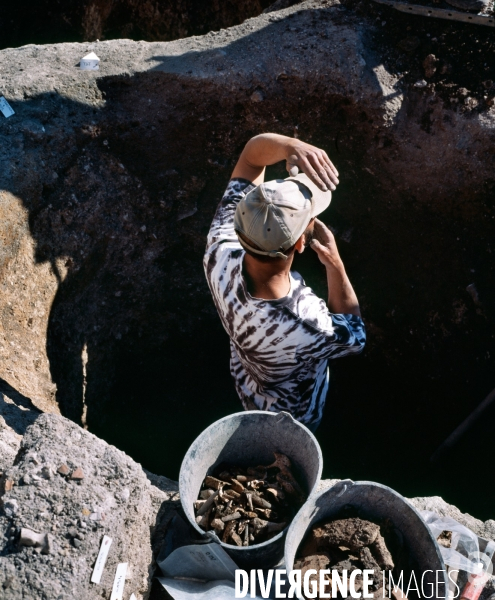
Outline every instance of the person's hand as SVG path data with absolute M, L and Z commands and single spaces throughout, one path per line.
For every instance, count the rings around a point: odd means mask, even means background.
M 335 190 L 338 183 L 338 171 L 330 160 L 325 151 L 316 147 L 296 139 L 291 139 L 287 146 L 286 167 L 288 172 L 293 176 L 300 170 L 304 172 L 318 187 L 324 191 L 328 189 Z
M 340 267 L 342 263 L 337 247 L 333 233 L 319 220 L 315 218 L 313 237 L 310 244 L 311 248 L 316 252 L 320 261 L 327 267 Z

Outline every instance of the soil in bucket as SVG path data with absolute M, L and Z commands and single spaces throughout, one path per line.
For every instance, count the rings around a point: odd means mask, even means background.
M 293 569 L 301 570 L 302 579 L 309 569 L 317 572 L 309 576 L 310 585 L 315 585 L 319 596 L 323 593 L 330 593 L 331 597 L 344 598 L 349 597 L 352 588 L 358 593 L 363 593 L 363 576 L 359 573 L 351 583 L 350 578 L 354 570 L 369 570 L 373 572 L 368 578 L 367 593 L 373 593 L 373 598 L 392 597 L 402 598 L 402 595 L 394 596 L 394 589 L 387 589 L 389 578 L 388 574 L 394 570 L 395 564 L 389 548 L 394 549 L 394 541 L 386 521 L 378 523 L 356 517 L 349 517 L 338 519 L 327 519 L 312 526 L 299 547 Z M 320 581 L 320 570 L 327 570 L 331 572 L 325 576 L 323 587 Z M 402 594 L 397 589 L 395 593 Z

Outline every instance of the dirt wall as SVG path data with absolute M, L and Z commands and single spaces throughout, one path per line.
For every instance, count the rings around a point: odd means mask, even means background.
M 177 1 L 165 0 L 127 0 L 116 2 L 112 0 L 43 0 L 39 1 L 22 0 L 17 3 L 2 3 L 0 10 L 0 48 L 16 47 L 29 43 L 41 44 L 123 38 L 152 41 L 167 41 L 194 35 L 201 35 L 213 30 L 218 30 L 241 23 L 246 19 L 258 15 L 270 4 L 269 0 L 181 0 Z

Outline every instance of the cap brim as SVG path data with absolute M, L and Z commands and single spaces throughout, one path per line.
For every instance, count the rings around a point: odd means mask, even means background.
M 332 196 L 331 190 L 323 191 L 315 184 L 311 180 L 305 173 L 300 173 L 293 177 L 287 177 L 285 181 L 294 181 L 303 185 L 310 190 L 312 197 L 312 203 L 311 216 L 312 218 L 318 215 L 329 207 Z

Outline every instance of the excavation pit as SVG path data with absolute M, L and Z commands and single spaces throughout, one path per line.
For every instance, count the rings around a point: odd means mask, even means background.
M 451 453 L 446 464 L 432 466 L 429 456 L 493 387 L 495 285 L 492 254 L 495 224 L 493 168 L 494 110 L 467 113 L 445 105 L 427 89 L 401 86 L 355 16 L 332 4 L 325 8 L 302 7 L 265 15 L 215 35 L 165 44 L 121 41 L 26 47 L 0 52 L 5 95 L 17 114 L 2 121 L 0 282 L 3 299 L 0 344 L 0 376 L 43 410 L 59 411 L 125 451 L 152 471 L 177 479 L 181 460 L 193 439 L 212 422 L 241 408 L 229 372 L 229 347 L 204 279 L 202 259 L 208 227 L 244 142 L 260 131 L 273 131 L 302 138 L 326 149 L 341 174 L 341 183 L 325 219 L 334 230 L 346 266 L 359 298 L 369 335 L 363 356 L 334 361 L 325 418 L 317 434 L 326 461 L 324 476 L 379 480 L 407 496 L 437 494 L 481 517 L 490 517 L 488 497 L 468 495 L 458 483 L 460 472 L 483 478 L 483 464 L 473 466 L 472 456 L 487 450 L 490 414 Z M 294 265 L 320 296 L 326 296 L 325 275 L 316 257 L 307 250 Z M 99 73 L 81 73 L 75 65 L 91 49 L 101 58 Z M 283 164 L 268 169 L 270 179 L 284 174 Z

